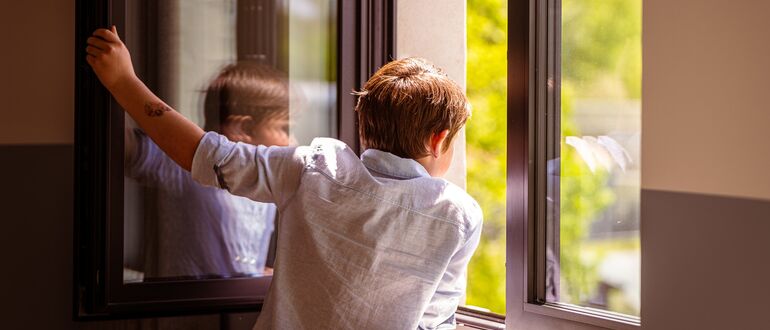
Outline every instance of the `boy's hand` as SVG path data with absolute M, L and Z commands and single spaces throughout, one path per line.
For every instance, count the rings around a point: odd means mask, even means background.
M 192 161 L 199 143 L 204 134 L 202 129 L 179 113 L 174 111 L 159 98 L 142 82 L 135 75 L 128 50 L 118 36 L 115 26 L 110 29 L 97 29 L 87 41 L 87 60 L 100 80 L 111 93 L 115 99 L 121 106 L 139 125 L 150 138 L 172 159 L 186 170 L 190 170 L 192 166 Z
M 128 50 L 118 36 L 115 25 L 110 30 L 104 29 L 98 29 L 87 40 L 88 45 L 86 49 L 87 55 L 87 61 L 94 71 L 104 86 L 111 91 L 124 80 L 129 79 L 135 79 L 135 75 Z

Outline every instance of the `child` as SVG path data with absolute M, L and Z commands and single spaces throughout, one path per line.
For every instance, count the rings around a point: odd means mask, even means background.
M 164 151 L 201 183 L 225 189 L 234 194 L 277 205 L 281 219 L 279 223 L 274 277 L 255 329 L 427 329 L 454 328 L 454 313 L 465 289 L 467 264 L 479 242 L 482 214 L 476 202 L 461 189 L 440 178 L 447 172 L 453 152 L 452 140 L 469 116 L 468 101 L 459 87 L 425 60 L 410 58 L 391 62 L 379 70 L 362 88 L 357 106 L 363 152 L 360 158 L 341 141 L 320 137 L 306 147 L 265 147 L 232 142 L 213 132 L 206 133 L 158 99 L 134 74 L 129 53 L 113 30 L 99 29 L 88 39 L 87 60 L 101 81 L 123 107 Z

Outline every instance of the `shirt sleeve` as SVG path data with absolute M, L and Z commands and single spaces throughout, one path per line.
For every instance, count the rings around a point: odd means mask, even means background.
M 450 260 L 446 270 L 429 304 L 420 321 L 418 328 L 426 330 L 455 328 L 454 315 L 461 300 L 465 295 L 467 283 L 467 266 L 478 245 L 480 240 L 482 224 L 480 212 L 475 226 L 470 228 L 470 233 L 464 243 L 455 253 Z
M 268 203 L 274 203 L 280 207 L 292 196 L 298 187 L 306 159 L 307 147 L 297 147 L 257 146 L 229 141 L 226 137 L 214 132 L 207 132 L 201 140 L 195 153 L 191 170 L 193 179 L 201 184 L 226 189 L 232 194 L 249 198 L 253 200 Z
M 177 183 L 180 177 L 185 175 L 186 171 L 179 166 L 172 160 L 148 137 L 140 129 L 130 129 L 126 131 L 126 156 L 124 164 L 126 176 L 141 183 L 151 185 L 165 185 L 172 189 L 179 188 Z

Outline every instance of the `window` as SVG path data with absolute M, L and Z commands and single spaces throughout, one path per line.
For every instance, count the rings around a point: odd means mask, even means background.
M 539 163 L 538 168 L 546 170 L 535 180 L 545 184 L 546 258 L 546 302 L 594 308 L 638 317 L 640 309 L 640 240 L 639 236 L 641 111 L 641 0 L 594 1 L 590 0 L 563 0 L 555 2 L 556 11 L 561 13 L 560 21 L 555 17 L 553 78 L 556 82 L 553 91 L 553 105 L 545 105 L 545 151 L 545 164 Z M 536 201 L 543 201 L 540 194 Z
M 581 322 L 612 328 L 632 328 L 640 323 L 640 241 L 639 237 L 641 100 L 641 0 L 511 0 L 469 0 L 468 5 L 468 93 L 475 111 L 467 129 L 468 192 L 478 200 L 485 212 L 485 226 L 482 241 L 469 268 L 468 305 L 505 316 L 509 326 L 527 322 L 544 322 L 543 316 L 553 317 L 552 322 Z M 499 299 L 505 282 L 505 300 Z
M 172 162 L 152 162 L 163 156 L 159 152 L 145 158 L 136 155 L 157 149 L 134 126 L 99 83 L 82 56 L 76 56 L 75 199 L 75 317 L 131 317 L 208 312 L 258 310 L 271 280 L 269 247 L 273 215 L 262 205 L 244 204 L 211 196 L 205 197 L 239 212 L 245 210 L 265 217 L 213 217 L 209 223 L 192 223 L 192 216 L 181 220 L 181 214 L 202 214 L 201 203 L 188 203 L 198 189 L 189 189 L 195 182 L 162 181 L 186 175 Z M 360 87 L 368 76 L 395 54 L 395 1 L 276 0 L 170 1 L 80 0 L 76 2 L 76 48 L 79 55 L 94 29 L 114 24 L 130 50 L 136 71 L 150 88 L 181 113 L 208 130 L 219 130 L 236 122 L 226 122 L 220 111 L 209 111 L 208 101 L 235 100 L 236 105 L 248 103 L 235 93 L 211 93 L 226 72 L 234 71 L 237 87 L 254 74 L 279 81 L 284 92 L 266 107 L 249 103 L 246 108 L 269 108 L 273 112 L 263 120 L 274 120 L 270 137 L 290 135 L 296 143 L 308 143 L 311 136 L 335 136 L 356 149 L 358 144 L 351 91 Z M 254 139 L 263 137 L 243 125 L 242 133 Z M 174 194 L 177 189 L 188 189 L 184 194 Z M 210 109 L 221 110 L 221 102 Z
M 639 198 L 641 62 L 641 1 L 544 0 L 511 2 L 510 54 L 509 58 L 508 207 L 509 262 L 523 266 L 523 273 L 509 267 L 508 303 L 522 304 L 511 300 L 522 299 L 524 311 L 533 312 L 612 327 L 639 325 L 640 291 Z M 524 291 L 514 286 L 519 280 L 525 282 Z
M 313 136 L 336 136 L 336 82 L 332 74 L 336 71 L 336 1 L 325 0 L 255 1 L 225 1 L 187 0 L 180 3 L 131 1 L 126 3 L 126 43 L 132 54 L 137 73 L 159 97 L 202 128 L 224 134 L 232 140 L 257 145 L 309 144 Z M 275 227 L 276 209 L 274 205 L 232 196 L 224 191 L 205 187 L 197 183 L 168 157 L 126 117 L 125 159 L 123 188 L 124 252 L 123 278 L 125 283 L 219 278 L 258 277 L 271 274 L 270 241 Z

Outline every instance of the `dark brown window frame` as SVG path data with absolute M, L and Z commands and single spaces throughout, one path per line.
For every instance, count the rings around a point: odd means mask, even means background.
M 73 314 L 76 319 L 126 318 L 238 311 L 260 311 L 271 277 L 134 283 L 122 283 L 123 238 L 123 163 L 124 113 L 101 85 L 86 62 L 84 50 L 87 38 L 97 28 L 115 24 L 122 33 L 125 28 L 125 0 L 76 0 L 75 75 L 75 200 Z M 355 150 L 359 148 L 355 114 L 353 110 L 355 99 L 351 92 L 359 88 L 374 71 L 395 56 L 395 20 L 396 0 L 381 0 L 349 1 L 341 0 L 338 4 L 338 58 L 337 79 L 338 83 L 337 122 L 338 137 Z
M 553 206 L 545 202 L 549 182 L 546 178 L 547 160 L 559 154 L 560 124 L 561 0 L 510 0 L 508 7 L 508 19 L 507 154 L 506 286 L 506 326 L 514 328 L 519 320 L 530 318 L 553 318 L 582 323 L 613 329 L 640 329 L 640 319 L 615 313 L 557 303 L 547 302 L 546 281 L 546 258 L 547 244 L 555 244 L 551 248 L 558 252 L 558 223 L 549 224 L 545 219 Z

